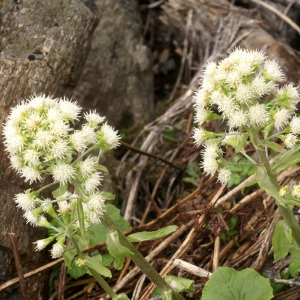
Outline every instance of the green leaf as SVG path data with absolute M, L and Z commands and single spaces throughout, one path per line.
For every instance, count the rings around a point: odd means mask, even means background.
M 276 262 L 281 259 L 285 257 L 289 252 L 289 250 L 292 244 L 292 233 L 291 228 L 290 228 L 285 224 L 283 220 L 280 220 L 276 225 L 272 239 L 272 243 L 274 251 L 274 262 Z
M 297 256 L 292 257 L 292 259 L 288 268 L 292 276 L 295 277 L 299 275 L 300 271 L 300 252 L 299 252 L 295 255 Z
M 162 295 L 162 300 L 173 300 L 172 293 L 172 292 L 170 289 L 169 291 L 163 292 Z
M 105 173 L 105 174 L 109 174 L 109 172 L 107 168 L 103 165 L 99 164 L 96 165 L 96 169 L 97 169 Z
M 131 228 L 128 222 L 124 220 L 124 219 L 120 214 L 120 210 L 115 207 L 115 206 L 111 204 L 107 204 L 106 203 L 105 208 L 110 217 L 118 228 L 119 230 L 123 232 Z M 100 243 L 105 241 L 107 231 L 104 226 L 100 223 L 101 224 L 92 224 L 89 226 L 89 230 L 90 230 L 94 233 L 94 237 L 95 243 Z
M 154 240 L 162 238 L 177 230 L 178 227 L 175 225 L 172 225 L 165 227 L 156 231 L 148 232 L 140 232 L 132 234 L 127 237 L 130 242 L 140 242 Z
M 102 259 L 100 254 L 97 255 L 92 257 L 91 257 L 87 255 L 84 256 L 84 264 L 88 267 L 94 270 L 103 276 L 107 277 L 111 277 L 112 276 L 110 270 L 103 266 L 102 263 Z
M 124 260 L 126 256 L 132 256 L 133 254 L 130 250 L 120 244 L 118 232 L 114 231 L 116 232 L 107 233 L 106 242 L 108 251 L 115 259 L 114 263 L 114 267 L 118 270 L 122 269 L 123 268 Z
M 293 166 L 297 165 L 300 161 L 300 146 L 296 146 L 296 147 L 284 153 L 278 157 L 272 165 L 272 168 L 275 174 L 277 174 Z
M 113 300 L 130 300 L 127 296 L 126 294 L 122 293 L 120 294 L 118 294 L 117 297 L 114 297 Z
M 207 282 L 204 287 L 202 295 L 202 300 L 252 300 L 256 299 L 263 300 L 269 300 L 273 297 L 271 285 L 267 279 L 261 276 L 257 272 L 252 269 L 245 269 L 241 271 L 237 271 L 232 268 L 224 267 L 219 267 L 212 275 Z
M 284 201 L 284 200 L 280 195 L 278 190 L 277 189 L 272 183 L 267 173 L 263 167 L 258 167 L 256 173 L 256 178 L 257 182 L 261 188 L 274 198 L 275 198 L 277 206 L 278 205 L 285 206 Z
M 115 195 L 111 193 L 107 192 L 102 192 L 101 195 L 107 200 L 114 200 L 115 199 Z
M 183 278 L 178 277 L 170 275 L 166 275 L 165 278 L 166 281 L 171 287 L 175 292 L 186 292 L 190 294 L 193 294 L 194 290 L 194 281 L 189 279 Z
M 262 141 L 260 144 L 261 146 L 270 148 L 271 149 L 272 149 L 277 152 L 283 153 L 287 151 L 286 149 L 285 149 L 277 143 L 269 141 Z
M 64 251 L 64 261 L 66 265 L 68 268 L 72 268 L 72 262 L 73 258 L 77 255 L 77 251 L 75 247 L 74 246 L 71 246 L 67 247 Z
M 79 258 L 73 258 L 72 263 L 71 261 L 71 265 L 70 269 L 68 266 L 67 271 L 68 273 L 72 278 L 77 279 L 84 275 L 85 274 L 87 274 L 87 270 L 85 266 L 84 265 L 79 267 L 78 265 L 77 267 L 76 260 Z
M 64 195 L 68 188 L 68 184 L 62 184 L 64 185 L 60 185 L 57 189 L 52 192 L 52 194 L 55 199 L 63 195 Z
M 103 276 L 107 277 L 111 277 L 112 275 L 109 269 L 103 266 L 102 263 L 102 259 L 100 254 L 92 257 L 90 257 L 87 255 L 84 256 L 85 265 L 90 268 L 94 270 Z

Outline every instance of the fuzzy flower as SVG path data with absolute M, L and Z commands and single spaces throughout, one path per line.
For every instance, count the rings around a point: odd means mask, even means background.
M 70 150 L 71 149 L 66 141 L 62 139 L 58 139 L 58 140 L 54 142 L 51 146 L 51 147 L 50 151 L 53 158 L 56 158 L 63 159 Z
M 291 121 L 290 124 L 291 133 L 295 135 L 296 135 L 300 134 L 300 118 L 299 118 L 295 116 L 294 116 Z
M 287 125 L 289 121 L 290 115 L 290 111 L 286 109 L 281 109 L 277 111 L 274 116 L 274 125 L 277 130 L 280 130 L 287 126 Z
M 63 117 L 68 120 L 78 120 L 78 117 L 82 109 L 80 106 L 78 106 L 76 102 L 72 102 L 64 98 L 65 99 L 61 99 L 58 103 L 59 107 L 59 109 Z
M 272 60 L 266 60 L 263 67 L 262 72 L 263 77 L 264 77 L 267 82 L 272 81 L 276 81 L 280 82 L 284 80 L 285 78 L 285 76 L 283 72 L 276 61 Z
M 289 185 L 286 185 L 280 189 L 279 192 L 280 196 L 282 196 L 282 197 L 286 195 L 287 194 L 288 186 Z
M 203 144 L 203 142 L 209 138 L 213 138 L 214 137 L 214 133 L 209 132 L 201 128 L 194 128 L 194 132 L 193 137 L 195 141 L 195 143 L 198 147 Z
M 298 141 L 296 136 L 290 133 L 283 137 L 282 138 L 286 147 L 290 149 L 294 147 L 297 141 Z
M 59 207 L 58 211 L 62 214 L 66 212 L 70 211 L 71 206 L 69 202 L 65 200 L 61 201 L 58 202 L 58 207 Z
M 83 177 L 85 177 L 89 175 L 95 171 L 96 161 L 97 158 L 95 157 L 89 157 L 79 163 L 79 170 Z
M 32 211 L 26 210 L 28 211 L 25 211 L 24 215 L 23 215 L 26 220 L 26 223 L 28 223 L 32 225 L 33 226 L 37 226 L 38 224 L 38 216 Z
M 62 257 L 64 252 L 64 246 L 59 242 L 57 242 L 57 243 L 53 245 L 51 251 L 50 249 L 51 256 L 54 260 L 55 259 Z
M 116 131 L 111 126 L 106 123 L 101 127 L 101 131 L 99 132 L 105 143 L 109 145 L 111 149 L 115 148 L 119 145 L 119 141 L 120 137 Z
M 37 251 L 41 251 L 42 250 L 54 240 L 54 236 L 50 237 L 49 237 L 45 239 L 39 240 L 33 243 L 36 244 L 35 250 Z
M 246 113 L 241 110 L 236 110 L 231 116 L 230 114 L 228 121 L 228 125 L 230 130 L 234 128 L 235 128 L 247 125 L 248 121 L 248 117 Z
M 95 191 L 101 183 L 102 177 L 100 172 L 97 172 L 93 173 L 88 177 L 84 183 L 84 187 L 86 191 L 90 193 L 91 192 Z
M 89 124 L 91 128 L 95 127 L 100 124 L 105 120 L 105 117 L 101 117 L 98 113 L 95 112 L 97 111 L 90 111 L 89 113 L 85 113 L 84 116 L 84 117 Z
M 41 181 L 42 179 L 41 174 L 37 168 L 32 166 L 25 166 L 19 170 L 19 174 L 21 174 L 21 176 L 25 178 L 25 182 L 29 181 L 30 185 L 31 184 L 36 181 Z
M 53 169 L 53 179 L 61 184 L 64 184 L 72 180 L 75 174 L 75 170 L 71 165 L 63 163 L 58 163 L 60 164 L 55 165 Z
M 221 168 L 218 172 L 218 180 L 222 185 L 226 185 L 229 181 L 231 178 L 231 172 L 230 170 L 225 168 Z
M 35 207 L 35 200 L 33 196 L 30 192 L 26 192 L 24 193 L 20 193 L 15 195 L 14 200 L 19 208 L 20 208 L 24 211 L 30 211 L 34 209 Z
M 250 123 L 253 125 L 258 126 L 262 126 L 266 124 L 269 120 L 270 118 L 268 113 L 264 104 L 256 104 L 256 105 L 249 107 L 249 115 Z
M 297 197 L 295 198 L 300 198 L 300 185 L 298 184 L 299 185 L 294 185 L 292 189 L 292 196 Z
M 23 155 L 24 159 L 25 162 L 29 164 L 29 165 L 36 166 L 40 164 L 40 160 L 39 158 L 40 154 L 36 151 L 33 149 L 29 149 L 25 150 Z

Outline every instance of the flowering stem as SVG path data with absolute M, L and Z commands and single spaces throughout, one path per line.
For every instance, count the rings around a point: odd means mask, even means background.
M 86 233 L 84 222 L 84 215 L 82 201 L 81 197 L 78 197 L 77 200 L 77 205 L 78 217 L 80 230 L 82 237 L 85 237 L 85 231 Z
M 172 289 L 169 285 L 157 272 L 147 261 L 135 247 L 127 239 L 123 234 L 116 226 L 107 213 L 108 212 L 104 212 L 102 218 L 101 216 L 101 221 L 104 226 L 109 232 L 113 232 L 118 231 L 119 239 L 122 245 L 135 254 L 131 258 L 134 262 L 151 281 L 156 285 L 158 289 L 160 289 L 162 293 L 172 290 L 172 300 L 183 300 L 184 298 L 180 295 L 174 291 Z
M 253 128 L 249 128 L 249 133 L 250 139 L 258 154 L 261 162 L 265 168 L 268 176 L 273 186 L 279 191 L 280 187 L 277 181 L 276 177 L 272 171 L 269 161 L 264 150 L 260 147 L 259 142 L 259 137 L 257 131 Z M 293 237 L 299 247 L 300 247 L 300 226 L 294 215 L 292 210 L 290 208 L 279 205 L 278 206 L 278 207 L 283 218 L 287 225 L 291 228 Z

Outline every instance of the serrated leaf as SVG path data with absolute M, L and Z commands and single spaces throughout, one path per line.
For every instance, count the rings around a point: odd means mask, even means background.
M 140 242 L 154 240 L 161 238 L 162 238 L 177 230 L 178 227 L 175 225 L 171 225 L 166 227 L 165 227 L 156 231 L 148 232 L 140 232 L 132 234 L 127 237 L 130 242 Z
M 100 254 L 92 257 L 87 256 L 89 255 L 85 255 L 84 259 L 85 263 L 86 266 L 94 270 L 103 276 L 107 277 L 111 277 L 112 275 L 109 269 L 103 266 L 102 263 L 102 259 Z
M 190 294 L 193 294 L 194 290 L 194 281 L 189 279 L 178 277 L 170 275 L 166 275 L 165 278 L 166 282 L 170 285 L 173 290 L 177 292 L 186 292 Z
M 264 300 L 269 300 L 273 297 L 272 288 L 268 280 L 252 269 L 245 269 L 241 271 L 237 271 L 232 268 L 226 267 L 219 267 L 212 275 L 207 282 L 204 287 L 202 295 L 202 300 L 251 300 L 255 299 Z
M 280 220 L 276 225 L 272 239 L 272 243 L 274 251 L 274 262 L 276 262 L 281 259 L 285 257 L 289 252 L 289 250 L 292 244 L 292 233 L 291 228 L 286 225 L 283 220 Z
M 122 245 L 121 244 L 119 240 L 119 236 L 117 231 L 113 232 L 111 232 L 107 234 L 106 240 L 107 248 L 109 252 L 115 259 L 114 263 L 114 267 L 118 270 L 122 269 L 123 268 L 124 260 L 126 256 L 132 256 L 133 254 L 131 251 Z

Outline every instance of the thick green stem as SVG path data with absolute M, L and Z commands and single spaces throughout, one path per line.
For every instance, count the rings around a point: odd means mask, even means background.
M 97 281 L 100 285 L 105 291 L 112 299 L 116 299 L 117 297 L 117 295 L 107 283 L 100 274 L 91 268 L 87 266 L 86 267 L 92 275 Z
M 261 162 L 265 168 L 268 176 L 273 186 L 279 191 L 280 187 L 278 183 L 275 175 L 272 171 L 271 166 L 264 150 L 260 145 L 259 140 L 260 142 L 259 137 L 257 131 L 253 128 L 249 128 L 249 134 L 251 141 L 257 152 L 259 156 Z M 300 226 L 291 209 L 290 208 L 279 205 L 278 206 L 278 207 L 283 218 L 287 225 L 291 228 L 292 232 L 293 238 L 299 247 L 300 249 Z
M 102 217 L 101 216 L 101 221 L 104 226 L 109 232 L 113 232 L 118 231 L 119 239 L 122 245 L 135 254 L 131 258 L 134 262 L 142 271 L 162 292 L 166 292 L 172 290 L 172 299 L 177 300 L 183 300 L 184 298 L 180 295 L 174 291 L 172 289 L 169 285 L 157 272 L 146 260 L 136 248 L 127 239 L 123 234 L 116 226 L 109 216 L 105 211 Z

